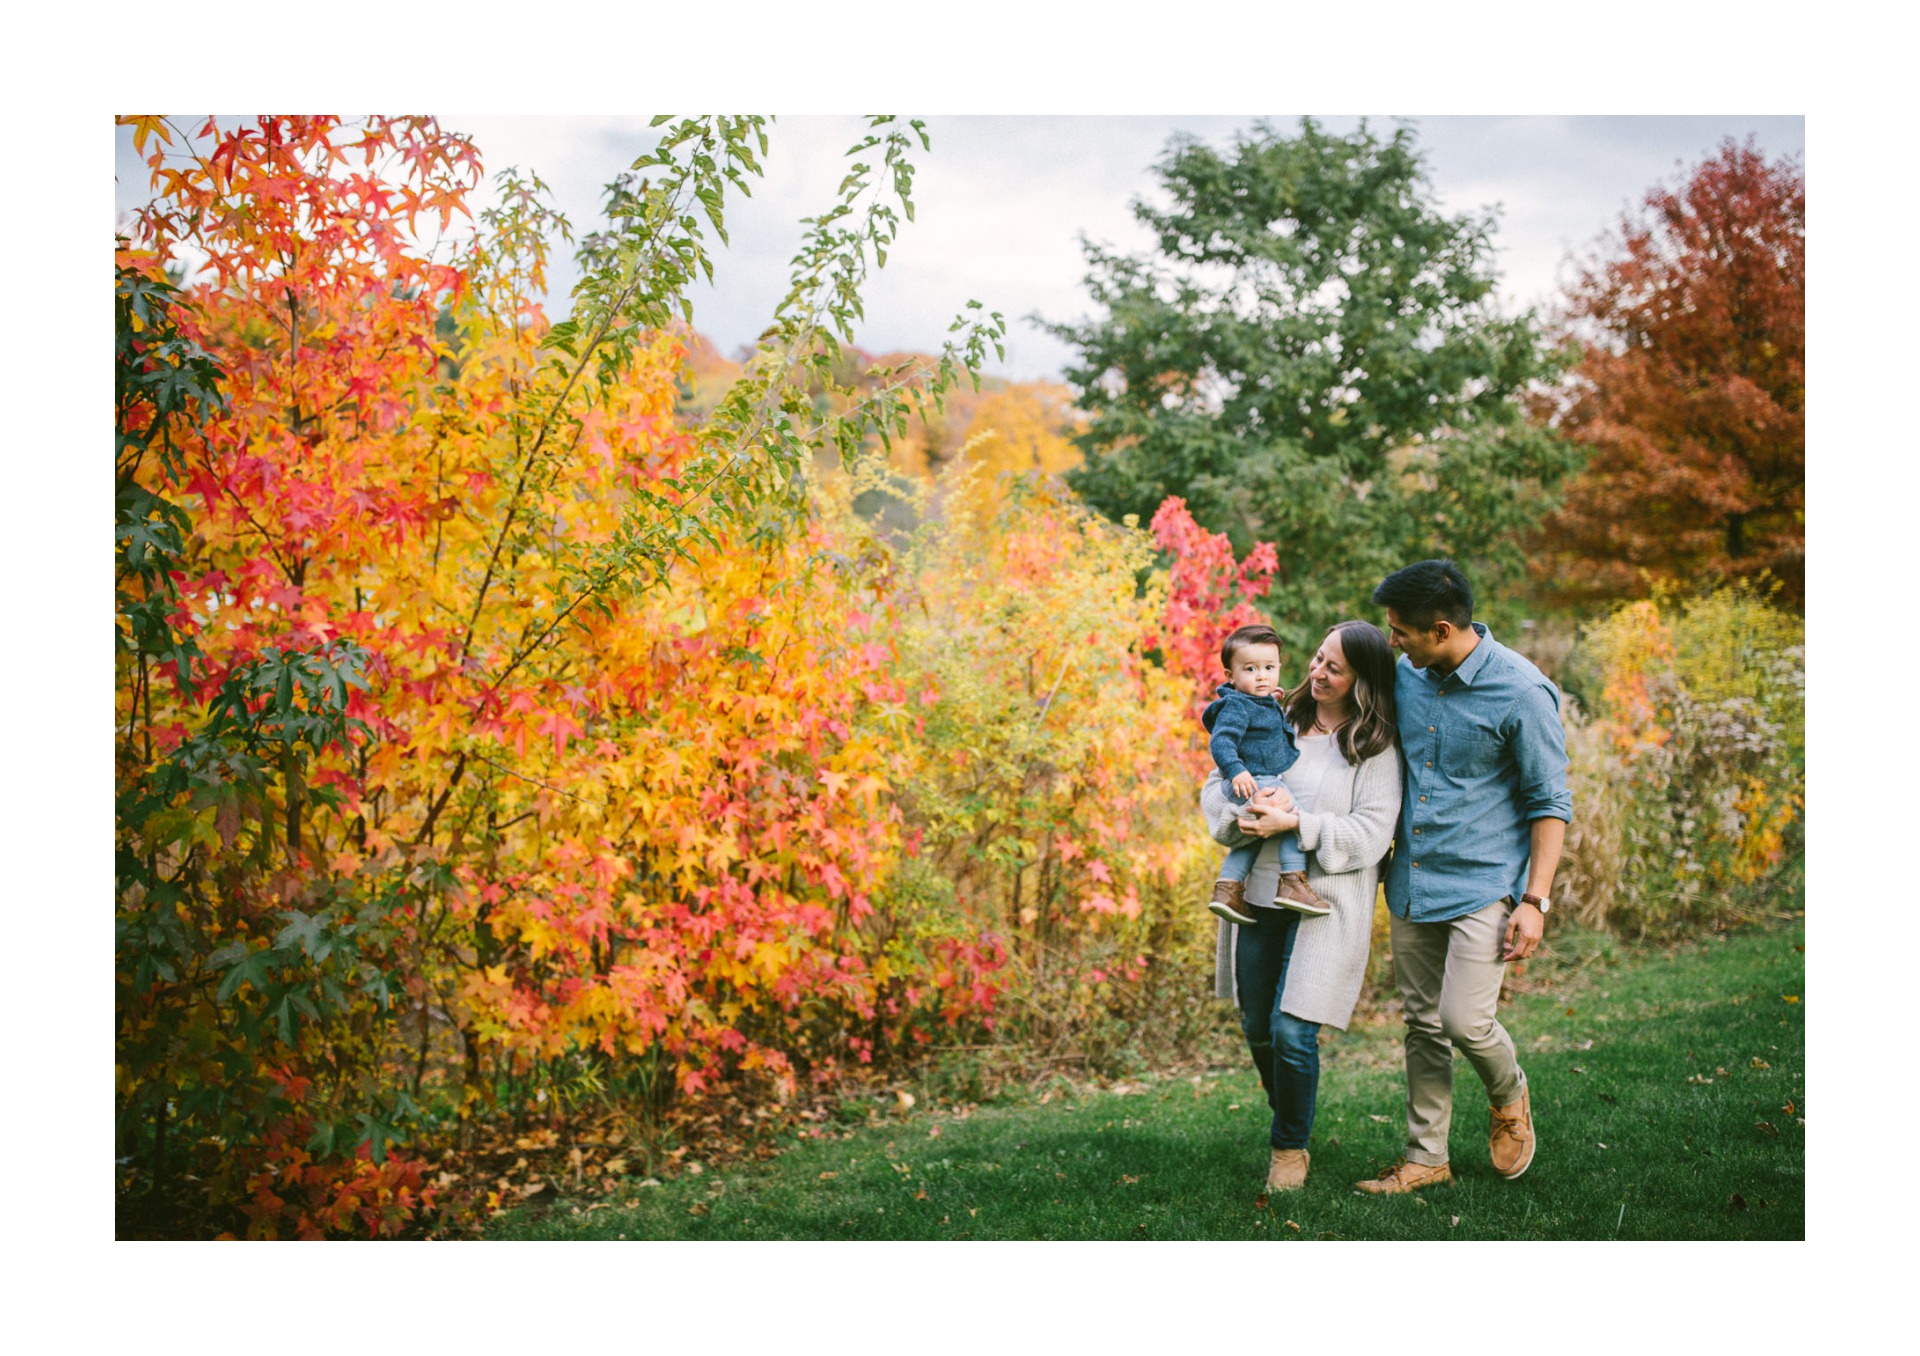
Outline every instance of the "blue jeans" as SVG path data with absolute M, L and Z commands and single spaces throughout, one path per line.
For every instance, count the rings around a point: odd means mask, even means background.
M 1263 842 L 1253 842 L 1231 849 L 1226 856 L 1218 873 L 1219 880 L 1244 881 L 1250 873 Z M 1305 871 L 1306 862 L 1295 831 L 1288 831 L 1277 836 L 1279 857 L 1279 869 L 1283 872 Z
M 1291 910 L 1256 908 L 1257 924 L 1238 926 L 1235 965 L 1243 1031 L 1273 1114 L 1269 1139 L 1273 1148 L 1306 1149 L 1315 1111 L 1319 1067 L 1318 1040 L 1320 1024 L 1307 1022 L 1280 1011 L 1280 1001 L 1301 915 Z

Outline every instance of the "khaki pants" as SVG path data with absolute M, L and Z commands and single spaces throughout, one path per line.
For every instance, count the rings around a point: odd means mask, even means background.
M 1460 1048 L 1477 1072 L 1494 1107 L 1518 1101 L 1525 1082 L 1511 1037 L 1497 1019 L 1496 1008 L 1506 963 L 1501 959 L 1506 922 L 1513 906 L 1506 897 L 1476 912 L 1444 922 L 1422 923 L 1389 917 L 1395 975 L 1404 1006 L 1408 1137 L 1406 1158 L 1425 1167 L 1447 1164 L 1453 1088 L 1453 1049 Z

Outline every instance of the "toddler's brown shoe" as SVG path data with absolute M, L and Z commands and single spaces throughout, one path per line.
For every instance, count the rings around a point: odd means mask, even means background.
M 1312 889 L 1303 871 L 1281 873 L 1275 899 L 1277 905 L 1308 915 L 1323 916 L 1331 913 L 1331 906 Z
M 1215 883 L 1208 907 L 1211 912 L 1234 923 L 1245 925 L 1257 922 L 1257 918 L 1250 911 L 1244 900 L 1244 882 L 1235 880 L 1218 879 Z

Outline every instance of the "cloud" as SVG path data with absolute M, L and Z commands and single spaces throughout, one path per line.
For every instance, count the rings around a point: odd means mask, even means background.
M 1134 198 L 1157 192 L 1152 167 L 1178 133 L 1224 147 L 1259 120 L 1255 115 L 1190 117 L 950 115 L 926 119 L 933 151 L 916 156 L 916 222 L 904 223 L 885 269 L 868 281 L 858 343 L 875 352 L 938 348 L 952 319 L 970 299 L 1005 314 L 1009 328 L 1006 360 L 988 369 L 1018 379 L 1059 376 L 1072 352 L 1027 318 L 1074 321 L 1089 311 L 1081 236 L 1133 253 L 1152 244 L 1129 210 Z M 1440 202 L 1450 212 L 1477 213 L 1500 207 L 1495 239 L 1502 276 L 1501 299 L 1510 309 L 1544 305 L 1555 296 L 1566 256 L 1585 253 L 1646 191 L 1714 152 L 1722 140 L 1755 135 L 1760 148 L 1775 157 L 1804 151 L 1805 120 L 1794 116 L 1447 116 L 1410 118 Z M 729 246 L 716 252 L 716 284 L 694 288 L 695 324 L 725 352 L 753 342 L 786 291 L 790 260 L 802 241 L 801 219 L 829 208 L 847 164 L 843 153 L 865 133 L 865 119 L 838 115 L 779 118 L 770 129 L 764 176 L 728 205 Z M 491 116 L 454 114 L 441 122 L 475 137 L 490 175 L 509 165 L 540 174 L 578 237 L 598 224 L 604 186 L 657 139 L 645 117 Z M 146 178 L 123 127 L 116 140 L 116 208 L 144 201 Z M 559 248 L 551 268 L 549 313 L 559 315 L 577 276 L 568 250 Z M 1359 117 L 1318 118 L 1331 131 L 1351 131 Z M 1367 119 L 1375 131 L 1389 134 L 1399 120 L 1386 114 Z M 1265 118 L 1283 131 L 1298 125 L 1294 114 Z M 493 200 L 489 185 L 476 197 L 476 211 Z

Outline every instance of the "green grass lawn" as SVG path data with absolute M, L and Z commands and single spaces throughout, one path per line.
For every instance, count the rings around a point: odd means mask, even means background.
M 1484 1093 L 1464 1060 L 1457 1060 L 1452 1185 L 1396 1198 L 1362 1198 L 1351 1186 L 1398 1156 L 1404 1132 L 1397 1021 L 1326 1036 L 1310 1183 L 1300 1193 L 1264 1197 L 1266 1109 L 1250 1065 L 1071 1096 L 952 1112 L 911 1112 L 805 1141 L 767 1162 L 632 1183 L 612 1196 L 528 1207 L 495 1218 L 487 1236 L 502 1239 L 792 1240 L 1691 1239 L 1804 1239 L 1804 926 L 1797 922 L 1570 972 L 1502 1007 L 1531 1082 L 1540 1148 L 1529 1173 L 1513 1183 L 1495 1178 L 1486 1159 Z

